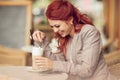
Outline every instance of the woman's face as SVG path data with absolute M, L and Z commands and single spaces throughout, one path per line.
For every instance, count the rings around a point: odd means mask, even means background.
M 72 24 L 70 20 L 68 21 L 58 20 L 54 20 L 48 19 L 48 21 L 50 25 L 54 32 L 59 34 L 60 35 L 62 36 L 60 37 L 66 37 L 64 36 L 70 35 L 70 37 L 73 29 L 73 25 L 70 24 Z

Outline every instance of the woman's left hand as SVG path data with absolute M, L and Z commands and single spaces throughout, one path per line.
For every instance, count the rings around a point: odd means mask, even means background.
M 53 61 L 51 59 L 44 57 L 37 56 L 39 57 L 35 57 L 35 62 L 37 66 L 43 68 L 52 69 L 53 65 Z

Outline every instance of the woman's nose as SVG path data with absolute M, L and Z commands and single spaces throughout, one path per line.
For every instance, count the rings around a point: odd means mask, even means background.
M 58 32 L 60 30 L 57 28 L 53 28 L 54 33 L 55 32 Z

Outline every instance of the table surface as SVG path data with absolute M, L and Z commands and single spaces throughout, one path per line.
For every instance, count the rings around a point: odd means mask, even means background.
M 66 73 L 61 73 L 48 71 L 42 72 L 34 72 L 30 71 L 31 67 L 21 66 L 0 66 L 0 80 L 2 79 L 3 80 L 66 80 L 68 76 L 67 75 Z M 3 79 L 3 76 L 7 76 L 8 77 L 12 79 Z

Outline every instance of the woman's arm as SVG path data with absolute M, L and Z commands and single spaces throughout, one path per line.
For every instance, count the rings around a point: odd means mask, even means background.
M 53 71 L 59 71 L 69 73 L 75 75 L 79 75 L 81 77 L 88 77 L 92 76 L 97 66 L 101 51 L 101 41 L 99 32 L 93 27 L 89 26 L 87 28 L 86 26 L 82 32 L 82 35 L 81 35 L 83 42 L 83 49 L 80 51 L 81 52 L 76 55 L 80 57 L 77 57 L 79 61 L 77 64 L 63 61 L 54 61 L 53 64 Z
M 44 55 L 43 56 L 53 60 L 60 61 L 65 61 L 65 58 L 63 53 L 61 52 L 57 52 L 53 53 L 52 50 L 48 44 L 44 49 Z
M 56 54 L 52 53 L 52 51 L 50 47 L 49 46 L 49 40 L 48 42 L 47 37 L 45 33 L 41 31 L 40 31 L 37 30 L 33 32 L 32 37 L 35 43 L 33 43 L 37 46 L 41 46 L 40 47 L 44 48 L 44 55 L 42 56 L 49 58 L 53 60 L 61 60 L 61 61 L 65 60 L 64 55 L 63 57 L 63 53 L 56 52 Z

